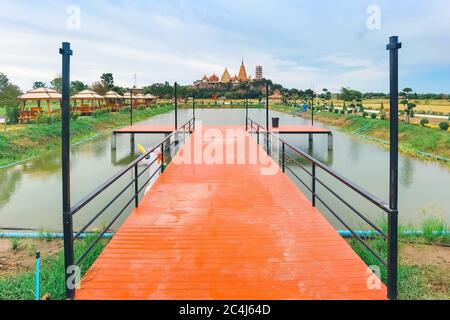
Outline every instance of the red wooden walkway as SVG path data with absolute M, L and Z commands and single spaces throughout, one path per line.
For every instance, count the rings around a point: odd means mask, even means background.
M 247 155 L 245 164 L 212 165 L 202 164 L 171 164 L 127 220 L 83 279 L 81 289 L 77 291 L 77 299 L 173 299 L 177 300 L 194 299 L 256 299 L 386 299 L 386 288 L 369 290 L 367 284 L 370 274 L 367 267 L 322 215 L 280 169 L 272 176 L 261 175 L 263 164 L 253 165 Z M 213 140 L 197 131 L 177 156 L 177 160 L 200 141 L 204 142 L 201 150 L 194 151 L 192 157 L 211 145 Z M 247 149 L 258 148 L 255 141 L 243 132 Z M 227 149 L 226 155 L 231 156 L 242 149 L 237 142 L 237 147 Z M 265 155 L 261 159 L 275 166 L 271 159 Z M 234 143 L 234 139 L 222 139 L 227 144 Z M 224 127 L 216 129 L 225 131 Z

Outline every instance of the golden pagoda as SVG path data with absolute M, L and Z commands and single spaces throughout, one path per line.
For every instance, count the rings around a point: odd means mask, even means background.
M 214 74 L 209 78 L 209 82 L 212 83 L 217 83 L 219 82 L 219 78 Z
M 225 68 L 225 70 L 221 79 L 221 82 L 224 83 L 228 83 L 232 82 L 232 79 L 227 68 Z
M 243 60 L 240 68 L 239 75 L 237 77 L 238 81 L 241 82 L 247 82 L 248 80 L 248 78 L 246 70 L 244 63 L 244 61 Z

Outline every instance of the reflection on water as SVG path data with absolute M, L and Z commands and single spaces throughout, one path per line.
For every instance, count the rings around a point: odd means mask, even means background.
M 412 161 L 411 158 L 405 157 L 400 164 L 399 183 L 402 186 L 406 188 L 410 188 L 413 184 L 414 180 L 414 166 Z
M 61 167 L 60 152 L 56 151 L 15 166 L 0 170 L 0 227 L 8 228 L 43 229 L 47 231 L 61 231 Z M 340 132 L 334 132 L 334 151 L 327 150 L 327 136 L 315 136 L 313 143 L 309 143 L 308 136 L 283 136 L 288 142 L 330 166 L 337 172 L 381 199 L 388 199 L 389 163 L 389 153 L 384 149 L 365 141 Z M 129 135 L 119 136 L 117 140 L 117 151 L 111 152 L 111 135 L 105 135 L 72 147 L 71 160 L 72 183 L 71 188 L 73 204 L 94 189 L 132 161 L 138 153 L 135 149 L 137 142 L 150 148 L 164 139 L 163 135 L 136 136 L 135 144 L 131 144 Z M 400 156 L 400 217 L 402 223 L 421 223 L 426 215 L 438 215 L 444 217 L 446 222 L 450 223 L 450 202 L 448 198 L 448 186 L 450 182 L 449 170 L 436 164 Z M 207 125 L 245 125 L 245 110 L 210 110 L 197 110 L 197 119 Z M 320 179 L 374 220 L 380 221 L 385 215 L 336 181 L 319 170 L 318 175 Z M 94 203 L 75 216 L 75 225 L 79 226 L 87 222 L 95 214 L 116 194 L 134 178 L 131 172 L 109 190 Z M 331 207 L 344 215 L 353 226 L 364 228 L 351 212 L 334 198 L 325 188 L 318 186 L 318 192 Z M 104 225 L 111 220 L 111 215 L 118 212 L 132 194 L 128 192 L 97 224 Z M 310 124 L 307 120 L 278 113 L 273 113 L 281 120 L 281 125 L 300 124 Z M 173 114 L 165 114 L 146 121 L 146 123 L 165 124 L 173 124 Z M 308 184 L 312 179 L 291 160 L 289 167 Z M 250 110 L 250 117 L 263 124 L 265 120 L 265 110 Z M 188 121 L 191 117 L 191 111 L 179 110 L 180 123 Z M 322 205 L 318 206 L 339 229 L 343 227 L 326 210 Z M 310 169 L 308 161 L 294 154 L 290 155 L 305 168 Z M 303 191 L 309 196 L 308 189 L 296 182 Z

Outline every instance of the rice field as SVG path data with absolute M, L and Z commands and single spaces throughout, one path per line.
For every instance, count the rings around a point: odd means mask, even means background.
M 437 114 L 441 113 L 444 115 L 448 115 L 450 112 L 450 100 L 416 100 L 412 99 L 411 102 L 417 105 L 415 109 L 416 113 L 433 113 Z M 368 109 L 372 109 L 377 110 L 381 109 L 382 103 L 386 109 L 389 105 L 389 99 L 367 99 L 363 101 L 363 106 Z M 344 101 L 340 100 L 333 100 L 333 104 L 336 106 L 342 106 Z M 401 104 L 399 108 L 404 108 Z M 347 101 L 347 105 L 349 104 Z

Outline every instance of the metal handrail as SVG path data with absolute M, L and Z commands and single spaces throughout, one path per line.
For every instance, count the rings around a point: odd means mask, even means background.
M 388 204 L 384 201 L 366 191 L 341 175 L 326 165 L 317 160 L 308 154 L 294 147 L 290 144 L 284 140 L 278 137 L 278 140 L 294 151 L 294 152 L 310 161 L 308 162 L 314 163 L 320 168 L 332 176 L 363 197 L 368 200 L 381 209 L 387 213 L 390 213 L 391 211 Z M 254 125 L 258 126 L 259 130 L 258 131 L 260 135 L 262 133 L 267 133 L 265 128 L 249 118 L 251 125 L 252 130 Z M 264 129 L 262 131 L 259 129 Z
M 121 170 L 116 174 L 76 204 L 69 213 L 73 216 L 85 207 L 126 174 L 134 170 L 134 179 L 129 183 L 109 201 L 107 205 L 102 208 L 81 230 L 74 235 L 72 241 L 72 249 L 73 247 L 73 241 L 79 239 L 84 232 L 108 210 L 130 187 L 135 186 L 134 195 L 111 221 L 106 228 L 104 228 L 90 244 L 87 248 L 76 261 L 74 265 L 80 265 L 103 236 L 114 224 L 132 203 L 135 201 L 136 209 L 139 205 L 139 195 L 157 174 L 164 171 L 164 156 L 165 152 L 172 148 L 173 145 L 177 145 L 176 141 L 171 143 L 170 142 L 173 137 L 188 132 L 190 135 L 195 129 L 195 119 L 191 120 L 167 137 L 156 146 L 146 153 L 130 163 L 127 167 Z M 155 171 L 150 174 L 150 177 L 140 189 L 139 186 L 139 178 L 150 169 L 152 165 L 156 163 L 156 159 L 149 164 L 139 173 L 138 165 L 157 149 L 161 149 L 163 159 L 163 163 Z
M 193 119 L 192 119 L 168 136 L 159 144 L 153 148 L 144 155 L 141 156 L 132 162 L 125 168 L 120 171 L 97 188 L 92 192 L 79 201 L 77 204 L 72 207 L 71 212 L 73 216 L 82 209 L 94 199 L 107 189 L 128 172 L 145 159 L 153 152 L 160 148 L 160 146 L 171 140 L 172 137 L 181 132 L 179 131 L 184 131 L 188 125 L 190 129 Z
M 377 232 L 382 237 L 389 242 L 394 240 L 395 235 L 388 231 L 388 233 L 383 232 L 380 228 L 330 187 L 317 177 L 316 172 L 318 167 L 354 192 L 370 202 L 387 214 L 389 218 L 395 214 L 386 202 L 371 194 L 335 171 L 308 154 L 296 148 L 277 135 L 271 135 L 276 137 L 282 145 L 278 155 L 281 156 L 281 164 L 283 172 L 289 171 L 312 195 L 312 205 L 316 208 L 316 199 L 339 221 L 348 229 L 351 233 L 388 271 L 388 289 L 396 288 L 396 271 L 394 266 L 389 263 L 396 260 L 394 259 L 385 260 L 356 232 L 317 194 L 316 187 L 316 183 L 318 183 L 334 196 Z M 252 134 L 257 133 L 258 145 L 260 141 L 260 134 L 267 134 L 268 137 L 272 132 L 267 132 L 266 128 L 251 119 L 247 117 L 246 122 L 246 127 Z M 295 162 L 308 175 L 312 178 L 312 187 L 310 187 L 287 164 L 287 158 Z M 287 148 L 297 155 L 304 158 L 312 164 L 312 172 L 310 172 L 287 152 Z M 388 255 L 395 258 L 398 253 L 392 251 L 388 244 Z M 268 153 L 270 157 L 270 150 L 267 150 Z

